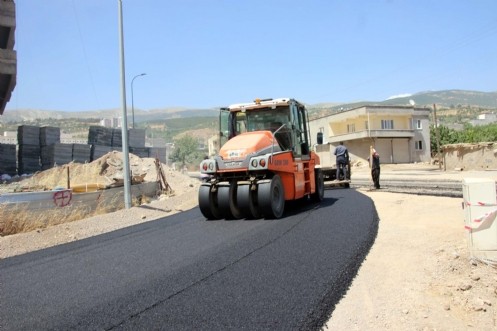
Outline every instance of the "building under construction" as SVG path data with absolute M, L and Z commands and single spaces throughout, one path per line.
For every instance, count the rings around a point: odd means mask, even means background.
M 0 0 L 0 115 L 2 115 L 8 101 L 10 100 L 12 92 L 16 84 L 17 68 L 17 60 L 16 51 L 14 50 L 16 21 L 15 10 L 15 4 L 13 0 Z

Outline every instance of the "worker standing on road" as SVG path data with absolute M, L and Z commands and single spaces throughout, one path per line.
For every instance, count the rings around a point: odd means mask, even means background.
M 380 189 L 380 182 L 379 184 L 380 176 L 380 159 L 379 155 L 373 147 L 371 150 L 371 157 L 367 159 L 370 161 L 371 170 L 371 174 L 373 181 L 374 186 L 376 189 Z
M 335 156 L 336 154 L 336 164 L 337 168 L 336 175 L 336 180 L 339 181 L 340 179 L 340 168 L 344 169 L 343 170 L 343 179 L 346 180 L 348 179 L 347 172 L 347 168 L 349 161 L 349 154 L 347 149 L 343 144 L 343 142 L 340 142 L 340 145 L 336 147 L 334 154 Z

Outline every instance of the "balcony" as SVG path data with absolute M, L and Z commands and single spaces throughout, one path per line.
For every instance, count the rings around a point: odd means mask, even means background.
M 368 130 L 352 132 L 352 133 L 339 134 L 328 137 L 328 142 L 333 143 L 344 141 L 357 140 L 369 138 L 413 138 L 415 135 L 413 130 L 405 130 L 383 129 L 377 130 Z

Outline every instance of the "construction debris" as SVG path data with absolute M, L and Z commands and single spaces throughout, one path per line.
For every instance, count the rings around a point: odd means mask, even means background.
M 98 186 L 113 187 L 122 185 L 124 181 L 122 152 L 112 151 L 90 163 L 82 164 L 73 162 L 55 167 L 47 170 L 38 172 L 31 176 L 13 178 L 8 185 L 4 185 L 0 193 L 38 191 L 52 190 L 58 188 L 68 188 L 69 186 L 86 185 L 90 184 Z M 141 158 L 133 154 L 129 154 L 129 159 L 131 174 L 132 184 L 136 184 L 144 182 L 160 182 L 160 194 L 172 195 L 173 191 L 170 181 L 175 181 L 174 186 L 184 186 L 199 180 L 169 169 L 156 158 Z
M 162 165 L 159 159 L 157 158 L 156 157 L 155 161 L 157 176 L 157 180 L 159 183 L 159 188 L 161 193 L 164 193 L 169 195 L 173 193 L 173 191 L 167 181 L 166 178 Z

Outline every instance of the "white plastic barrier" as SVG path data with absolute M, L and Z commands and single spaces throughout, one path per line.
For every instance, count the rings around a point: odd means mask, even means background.
M 464 227 L 468 232 L 468 243 L 471 257 L 485 262 L 490 264 L 497 265 L 497 200 L 496 185 L 495 181 L 491 179 L 473 178 L 465 178 L 463 181 L 463 189 Z

